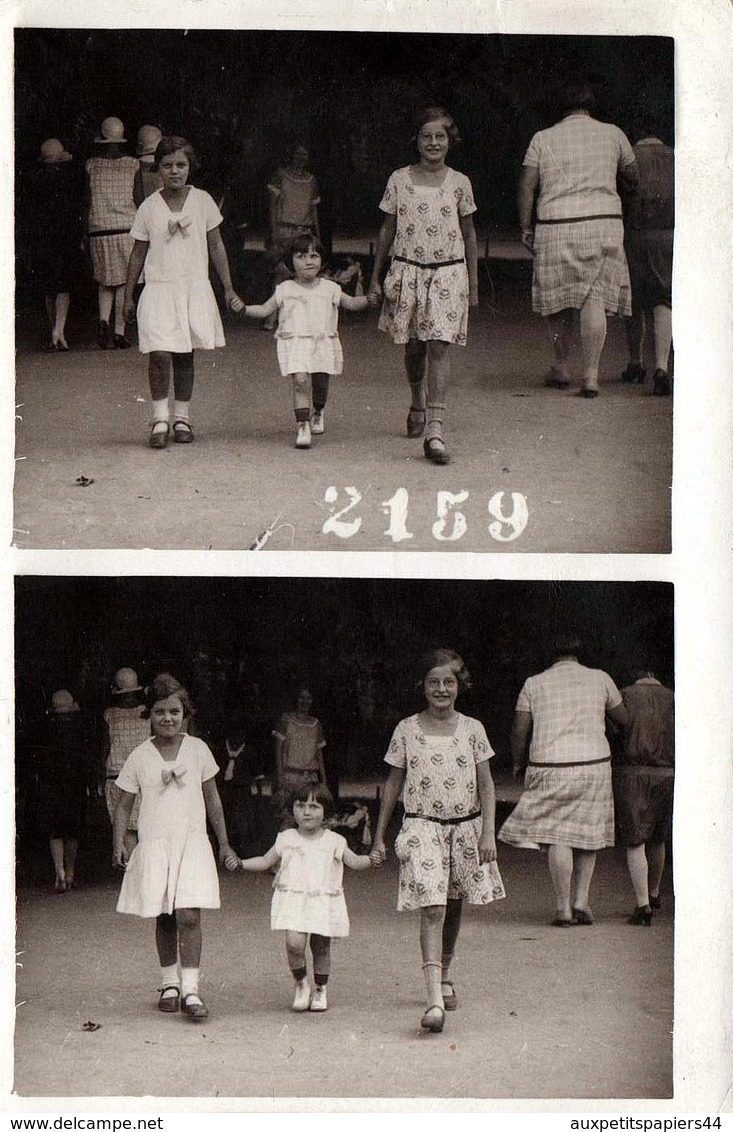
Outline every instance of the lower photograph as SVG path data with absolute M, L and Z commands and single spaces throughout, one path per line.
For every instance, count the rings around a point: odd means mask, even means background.
M 669 583 L 336 578 L 19 576 L 15 580 L 15 701 L 16 995 L 14 1092 L 21 1097 L 609 1099 L 673 1097 L 674 864 L 672 854 L 674 771 L 674 589 Z

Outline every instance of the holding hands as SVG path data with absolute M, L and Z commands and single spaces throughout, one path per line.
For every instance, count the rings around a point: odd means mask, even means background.
M 374 842 L 370 855 L 370 860 L 373 868 L 379 868 L 385 861 L 387 857 L 387 852 L 385 844 L 383 840 L 379 840 Z
M 229 871 L 233 871 L 239 867 L 239 858 L 229 844 L 225 842 L 219 846 L 219 859 Z
M 370 285 L 367 297 L 367 300 L 370 307 L 376 307 L 381 304 L 383 296 L 382 288 L 377 282 Z
M 227 309 L 228 309 L 235 313 L 241 313 L 245 308 L 245 304 L 232 288 L 225 292 L 225 301 Z

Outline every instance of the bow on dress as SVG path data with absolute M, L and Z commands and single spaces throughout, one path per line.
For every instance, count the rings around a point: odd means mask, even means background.
M 176 232 L 180 230 L 181 234 L 185 239 L 189 236 L 187 230 L 191 225 L 193 219 L 189 216 L 180 215 L 180 217 L 168 220 L 168 235 L 167 239 L 172 239 Z
M 163 768 L 161 772 L 163 788 L 166 788 L 173 780 L 179 788 L 183 786 L 181 780 L 187 772 L 185 767 L 176 765 L 170 768 Z

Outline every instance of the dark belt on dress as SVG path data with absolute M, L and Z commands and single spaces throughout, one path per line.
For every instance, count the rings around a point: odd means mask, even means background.
M 460 817 L 448 818 L 443 818 L 421 814 L 405 812 L 405 818 L 415 818 L 445 825 L 451 825 L 458 824 L 475 819 L 481 816 L 481 810 Z
M 623 221 L 623 216 L 616 214 L 595 214 L 595 215 L 550 219 L 541 220 L 539 219 L 535 220 L 537 225 L 550 225 L 576 223 L 587 221 L 604 220 L 616 220 Z
M 123 234 L 128 235 L 130 232 L 130 228 L 120 228 L 116 229 L 100 230 L 91 231 L 87 233 L 88 238 L 108 236 Z
M 404 263 L 426 269 L 434 269 L 466 263 L 464 258 L 454 259 L 446 261 L 424 263 L 417 261 L 398 255 L 394 255 L 391 261 Z
M 534 762 L 530 761 L 528 765 L 536 767 L 551 767 L 556 768 L 573 767 L 591 765 L 595 765 L 612 761 L 610 755 L 600 759 L 576 761 L 572 762 Z

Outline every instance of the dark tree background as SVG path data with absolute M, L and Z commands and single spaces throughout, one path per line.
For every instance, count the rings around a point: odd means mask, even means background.
M 324 229 L 329 232 L 372 231 L 379 222 L 378 204 L 389 172 L 412 157 L 409 141 L 414 111 L 425 103 L 446 105 L 454 115 L 464 138 L 450 160 L 470 176 L 477 197 L 479 226 L 515 223 L 514 186 L 530 135 L 553 120 L 550 103 L 553 87 L 571 72 L 590 79 L 597 93 L 599 118 L 615 122 L 630 135 L 650 113 L 665 141 L 674 139 L 674 44 L 663 37 L 453 35 L 449 34 L 166 30 L 17 29 L 15 39 L 16 140 L 19 272 L 33 227 L 23 223 L 29 183 L 43 139 L 58 135 L 82 167 L 103 117 L 113 115 L 123 119 L 133 152 L 138 127 L 147 122 L 191 139 L 203 160 L 197 183 L 223 194 L 230 221 L 262 228 L 266 215 L 265 180 L 295 141 L 307 144 L 322 189 Z
M 664 682 L 673 683 L 673 587 L 663 583 L 580 583 L 292 578 L 59 578 L 19 577 L 16 586 L 16 701 L 19 738 L 31 737 L 41 723 L 53 691 L 66 686 L 79 701 L 91 732 L 98 728 L 116 668 L 132 665 L 144 683 L 162 670 L 173 670 L 190 688 L 197 704 L 199 729 L 215 742 L 231 706 L 244 700 L 255 682 L 273 720 L 291 701 L 294 688 L 303 681 L 313 689 L 316 713 L 324 720 L 333 752 L 340 751 L 343 773 L 378 773 L 390 727 L 404 714 L 420 706 L 415 690 L 414 664 L 426 649 L 444 644 L 462 653 L 472 674 L 473 688 L 458 704 L 464 711 L 482 718 L 498 754 L 506 756 L 515 698 L 526 676 L 545 668 L 554 631 L 565 623 L 578 627 L 585 642 L 584 662 L 607 670 L 620 685 L 629 680 L 632 666 L 643 652 Z

